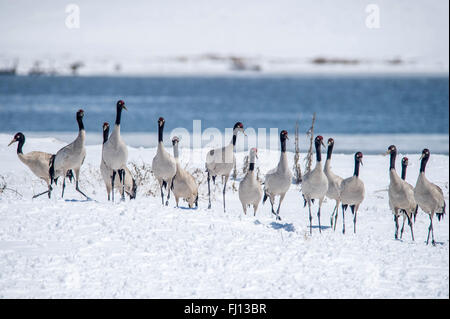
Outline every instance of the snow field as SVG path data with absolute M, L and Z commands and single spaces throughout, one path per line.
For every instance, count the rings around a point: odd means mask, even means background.
M 307 208 L 303 208 L 300 187 L 292 185 L 281 207 L 282 222 L 277 222 L 270 212 L 270 202 L 260 206 L 256 216 L 243 214 L 237 191 L 238 183 L 242 176 L 243 159 L 247 152 L 236 153 L 238 178 L 234 186 L 231 180 L 227 192 L 227 213 L 223 212 L 220 179 L 214 188 L 213 207 L 207 210 L 207 189 L 203 163 L 187 163 L 181 154 L 183 164 L 201 180 L 199 208 L 195 210 L 186 209 L 186 202 L 178 209 L 172 196 L 168 207 L 162 207 L 157 187 L 151 175 L 146 176 L 139 187 L 137 200 L 113 203 L 107 201 L 105 188 L 99 172 L 101 145 L 87 146 L 87 156 L 81 171 L 80 188 L 94 200 L 85 202 L 72 183 L 67 186 L 64 200 L 60 198 L 61 184 L 55 187 L 51 200 L 44 196 L 32 201 L 31 196 L 46 188 L 17 157 L 13 146 L 6 147 L 12 136 L 0 135 L 0 177 L 0 187 L 5 182 L 7 188 L 0 195 L 0 298 L 7 298 L 449 298 L 449 233 L 448 214 L 440 223 L 434 218 L 436 246 L 425 245 L 430 218 L 420 210 L 414 227 L 416 242 L 411 242 L 409 229 L 406 225 L 403 240 L 394 241 L 394 221 L 388 206 L 389 158 L 378 155 L 364 155 L 360 178 L 365 182 L 366 196 L 358 214 L 357 233 L 353 235 L 352 214 L 346 210 L 346 235 L 341 234 L 342 214 L 340 210 L 336 232 L 329 228 L 329 218 L 335 202 L 328 200 L 323 205 L 321 222 L 324 228 L 321 235 L 316 226 L 309 236 Z M 448 156 L 432 154 L 427 169 L 427 177 L 442 188 L 448 204 Z M 23 152 L 35 150 L 54 152 L 66 144 L 51 138 L 28 138 Z M 334 154 L 332 166 L 335 173 L 345 178 L 353 174 L 353 154 Z M 257 163 L 261 177 L 278 163 L 279 151 L 259 149 Z M 129 148 L 129 163 L 145 164 L 148 172 L 156 149 Z M 411 165 L 408 169 L 407 179 L 413 186 L 418 175 L 420 150 L 415 154 L 399 154 L 408 156 Z M 313 208 L 313 225 L 317 225 L 317 204 Z M 289 153 L 289 159 L 293 164 L 293 154 Z

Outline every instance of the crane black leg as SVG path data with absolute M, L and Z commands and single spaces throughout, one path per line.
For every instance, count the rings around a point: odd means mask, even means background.
M 225 179 L 223 191 L 223 200 L 224 212 L 226 212 L 225 204 L 225 200 L 226 186 L 228 180 L 228 176 L 226 176 Z
M 403 219 L 402 226 L 400 232 L 400 239 L 402 239 L 404 229 L 405 221 L 406 218 L 405 217 L 406 211 L 403 212 L 404 216 L 403 214 Z
M 283 195 L 280 195 L 279 205 L 278 206 L 276 215 L 276 219 L 280 221 L 281 221 L 281 218 L 279 214 L 280 212 L 280 207 L 285 195 L 286 194 L 281 194 Z
M 123 169 L 119 170 L 119 175 L 121 178 L 122 185 L 121 200 L 124 201 L 125 201 L 125 171 L 126 170 Z
M 114 182 L 116 174 L 116 172 L 117 171 L 113 170 L 112 179 L 112 200 L 113 204 L 115 200 L 115 195 Z
M 63 180 L 62 191 L 62 199 L 64 197 L 65 183 L 65 176 L 63 176 Z
M 342 204 L 343 221 L 343 229 L 342 231 L 344 235 L 345 233 L 345 210 L 347 209 L 348 205 Z
M 48 190 L 46 191 L 45 191 L 36 195 L 35 195 L 32 197 L 33 199 L 45 194 L 48 194 L 46 193 L 50 194 L 50 193 L 50 191 Z M 49 199 L 50 197 L 50 196 L 49 194 Z
M 352 211 L 353 214 L 354 212 L 353 224 L 354 222 L 354 232 L 356 235 L 356 229 L 357 217 L 357 213 L 359 206 L 359 204 L 356 208 L 355 205 L 353 205 L 352 207 L 351 205 Z
M 321 204 L 319 204 L 319 207 L 317 215 L 318 217 L 319 231 L 321 234 L 321 227 L 320 218 Z
M 395 239 L 398 239 L 398 230 L 399 226 L 398 221 L 398 217 L 396 213 L 394 213 L 395 229 Z
M 412 214 L 411 217 L 408 215 L 406 215 L 408 219 L 408 223 L 410 227 L 411 231 L 412 242 L 413 240 L 414 242 L 414 236 L 413 229 L 412 216 L 413 218 Z
M 330 225 L 333 229 L 334 223 L 333 221 L 336 210 L 336 207 L 338 206 L 335 206 L 332 212 L 330 219 Z
M 76 182 L 76 190 L 81 194 L 87 199 L 91 199 L 83 193 L 79 188 L 78 179 Z
M 209 197 L 208 209 L 211 209 L 211 203 L 210 188 L 210 174 L 208 170 L 207 180 L 208 184 L 208 199 Z
M 274 201 L 275 195 L 273 199 L 272 198 L 272 197 L 269 198 L 271 203 L 271 213 L 276 216 L 276 214 L 273 207 L 274 203 Z
M 434 234 L 433 224 L 432 220 L 432 216 L 430 213 L 430 223 L 428 235 L 427 240 L 427 246 L 429 242 L 430 231 L 431 232 L 432 238 L 432 243 L 433 247 L 435 245 Z
M 334 224 L 333 230 L 335 231 L 337 223 L 338 216 L 338 212 L 339 204 L 337 201 L 336 206 L 336 210 Z
M 309 199 L 308 202 L 309 215 L 310 229 L 310 235 L 312 235 L 312 220 L 311 207 L 311 203 Z
M 163 187 L 163 183 L 161 183 L 160 186 L 161 196 L 162 200 L 162 204 L 164 207 L 164 200 Z
M 168 188 L 168 192 L 167 199 L 165 205 L 168 206 L 170 197 L 170 192 L 172 184 L 173 183 L 171 183 Z

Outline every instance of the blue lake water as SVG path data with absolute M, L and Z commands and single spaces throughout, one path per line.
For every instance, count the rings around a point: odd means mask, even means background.
M 310 125 L 312 113 L 317 112 L 315 131 L 323 134 L 332 133 L 348 135 L 361 134 L 449 134 L 449 78 L 444 76 L 376 76 L 225 77 L 54 77 L 0 76 L 0 132 L 13 133 L 18 131 L 31 132 L 76 132 L 75 112 L 80 108 L 85 109 L 85 124 L 87 131 L 100 132 L 102 123 L 106 121 L 113 123 L 115 118 L 115 104 L 118 99 L 124 99 L 129 110 L 123 114 L 122 132 L 156 133 L 156 119 L 161 116 L 166 117 L 166 130 L 182 126 L 192 132 L 192 120 L 202 120 L 202 128 L 215 127 L 221 130 L 232 126 L 237 121 L 243 122 L 245 127 L 286 129 L 290 132 L 294 130 L 296 119 L 300 119 L 300 130 L 306 131 Z

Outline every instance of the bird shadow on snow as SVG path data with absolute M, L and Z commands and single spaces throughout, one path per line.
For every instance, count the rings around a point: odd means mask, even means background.
M 95 200 L 89 198 L 89 199 L 78 200 L 76 199 L 66 199 L 63 201 L 68 202 L 99 202 Z
M 294 232 L 295 230 L 295 228 L 293 224 L 291 223 L 286 223 L 282 224 L 277 222 L 272 222 L 270 225 L 272 228 L 276 230 L 283 229 L 288 232 Z
M 320 225 L 322 226 L 314 225 L 311 227 L 314 229 L 319 229 L 320 227 L 320 230 L 324 230 L 331 229 L 331 226 L 326 226 Z
M 178 206 L 180 207 L 174 207 L 182 210 L 186 210 L 190 211 L 194 210 L 198 210 L 198 207 L 193 208 Z

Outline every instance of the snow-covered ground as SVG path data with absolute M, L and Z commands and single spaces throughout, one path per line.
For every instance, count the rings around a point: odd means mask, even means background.
M 173 197 L 168 207 L 162 207 L 158 196 L 148 195 L 157 189 L 152 175 L 145 177 L 136 200 L 117 203 L 108 202 L 99 171 L 101 145 L 87 145 L 87 157 L 81 172 L 81 188 L 94 199 L 86 202 L 70 183 L 64 200 L 60 198 L 60 184 L 56 187 L 51 200 L 44 196 L 32 201 L 31 196 L 46 188 L 17 158 L 14 147 L 6 147 L 12 136 L 0 135 L 0 187 L 5 181 L 7 188 L 0 195 L 0 298 L 68 298 L 283 298 L 449 298 L 449 229 L 448 214 L 439 224 L 435 218 L 436 247 L 425 245 L 429 220 L 423 212 L 419 212 L 415 227 L 415 242 L 411 241 L 407 226 L 402 240 L 394 240 L 394 222 L 387 202 L 388 158 L 378 155 L 365 155 L 360 175 L 366 186 L 366 197 L 358 214 L 357 234 L 352 233 L 351 212 L 346 213 L 347 234 L 341 234 L 342 218 L 340 213 L 336 233 L 329 228 L 329 216 L 334 204 L 329 199 L 324 205 L 321 221 L 324 229 L 320 235 L 317 226 L 309 236 L 307 211 L 300 196 L 299 187 L 292 185 L 281 208 L 282 221 L 278 222 L 270 215 L 270 205 L 261 205 L 256 216 L 243 214 L 237 193 L 230 182 L 227 194 L 227 213 L 222 212 L 221 183 L 214 188 L 213 209 L 207 210 L 206 184 L 201 184 L 199 209 L 174 208 Z M 442 188 L 448 204 L 449 156 L 432 154 L 427 167 L 427 176 Z M 24 152 L 35 150 L 54 152 L 66 144 L 53 138 L 27 138 Z M 346 177 L 353 173 L 353 155 L 334 154 L 332 166 L 336 174 Z M 155 148 L 129 148 L 129 161 L 149 169 Z M 260 149 L 258 166 L 262 175 L 278 163 L 278 151 Z M 407 179 L 414 186 L 419 170 L 419 154 L 399 154 L 409 156 L 410 164 Z M 196 176 L 205 181 L 202 162 L 187 162 L 186 148 L 181 156 L 190 171 L 197 169 Z M 242 178 L 243 152 L 237 152 L 238 180 Z M 293 154 L 289 152 L 289 161 L 293 162 Z M 312 222 L 317 225 L 315 214 Z

